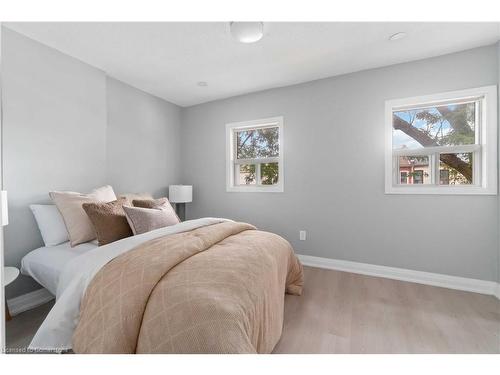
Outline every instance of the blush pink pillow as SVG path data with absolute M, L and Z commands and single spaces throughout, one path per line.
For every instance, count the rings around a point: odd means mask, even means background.
M 143 208 L 139 207 L 123 206 L 123 207 L 127 220 L 134 235 L 145 233 L 157 229 L 177 224 L 180 222 L 178 218 L 173 210 Z

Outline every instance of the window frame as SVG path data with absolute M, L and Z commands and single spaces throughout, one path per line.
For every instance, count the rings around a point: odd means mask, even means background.
M 238 122 L 234 122 L 226 124 L 226 192 L 284 192 L 284 157 L 283 116 L 277 116 L 275 117 L 266 118 L 255 120 Z M 247 159 L 237 159 L 236 154 L 236 147 L 235 136 L 236 132 L 244 130 L 270 128 L 272 127 L 278 127 L 278 131 L 279 153 L 278 157 Z M 243 164 L 256 164 L 256 185 L 235 185 L 235 171 L 236 165 Z M 260 163 L 278 162 L 278 180 L 277 184 L 271 185 L 264 185 L 260 184 Z
M 497 195 L 497 130 L 498 126 L 497 119 L 497 85 L 482 87 L 400 99 L 386 100 L 385 105 L 385 135 L 386 139 L 385 162 L 385 194 L 434 194 L 457 195 Z M 448 102 L 470 101 L 480 99 L 480 111 L 477 111 L 476 134 L 476 144 L 469 145 L 427 147 L 410 150 L 393 150 L 392 140 L 393 136 L 393 111 L 398 110 L 446 104 Z M 466 152 L 473 152 L 473 185 L 439 185 L 439 153 L 463 153 Z M 398 156 L 424 156 L 429 155 L 429 163 L 433 165 L 432 184 L 397 184 L 398 170 Z

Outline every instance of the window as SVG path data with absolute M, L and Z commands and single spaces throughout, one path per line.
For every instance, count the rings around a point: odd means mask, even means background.
M 226 124 L 226 131 L 227 169 L 226 173 L 227 183 L 227 191 L 234 192 L 283 192 L 283 117 L 275 117 L 266 119 Z
M 479 88 L 413 98 L 386 101 L 386 108 L 386 193 L 397 194 L 497 194 L 497 104 L 496 85 Z

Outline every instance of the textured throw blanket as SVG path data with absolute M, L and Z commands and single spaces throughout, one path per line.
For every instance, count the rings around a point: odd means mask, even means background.
M 280 338 L 283 324 L 284 292 L 301 295 L 303 279 L 302 267 L 289 243 L 278 235 L 255 230 L 253 226 L 244 223 L 224 222 L 173 235 L 158 238 L 145 243 L 111 261 L 98 272 L 88 287 L 81 305 L 80 320 L 73 336 L 73 350 L 77 353 L 270 353 Z

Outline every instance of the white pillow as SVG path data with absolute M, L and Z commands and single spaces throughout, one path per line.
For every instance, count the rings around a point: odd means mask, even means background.
M 39 205 L 35 204 L 30 206 L 34 216 L 46 247 L 54 246 L 69 241 L 68 233 L 65 226 L 62 216 L 55 205 Z

